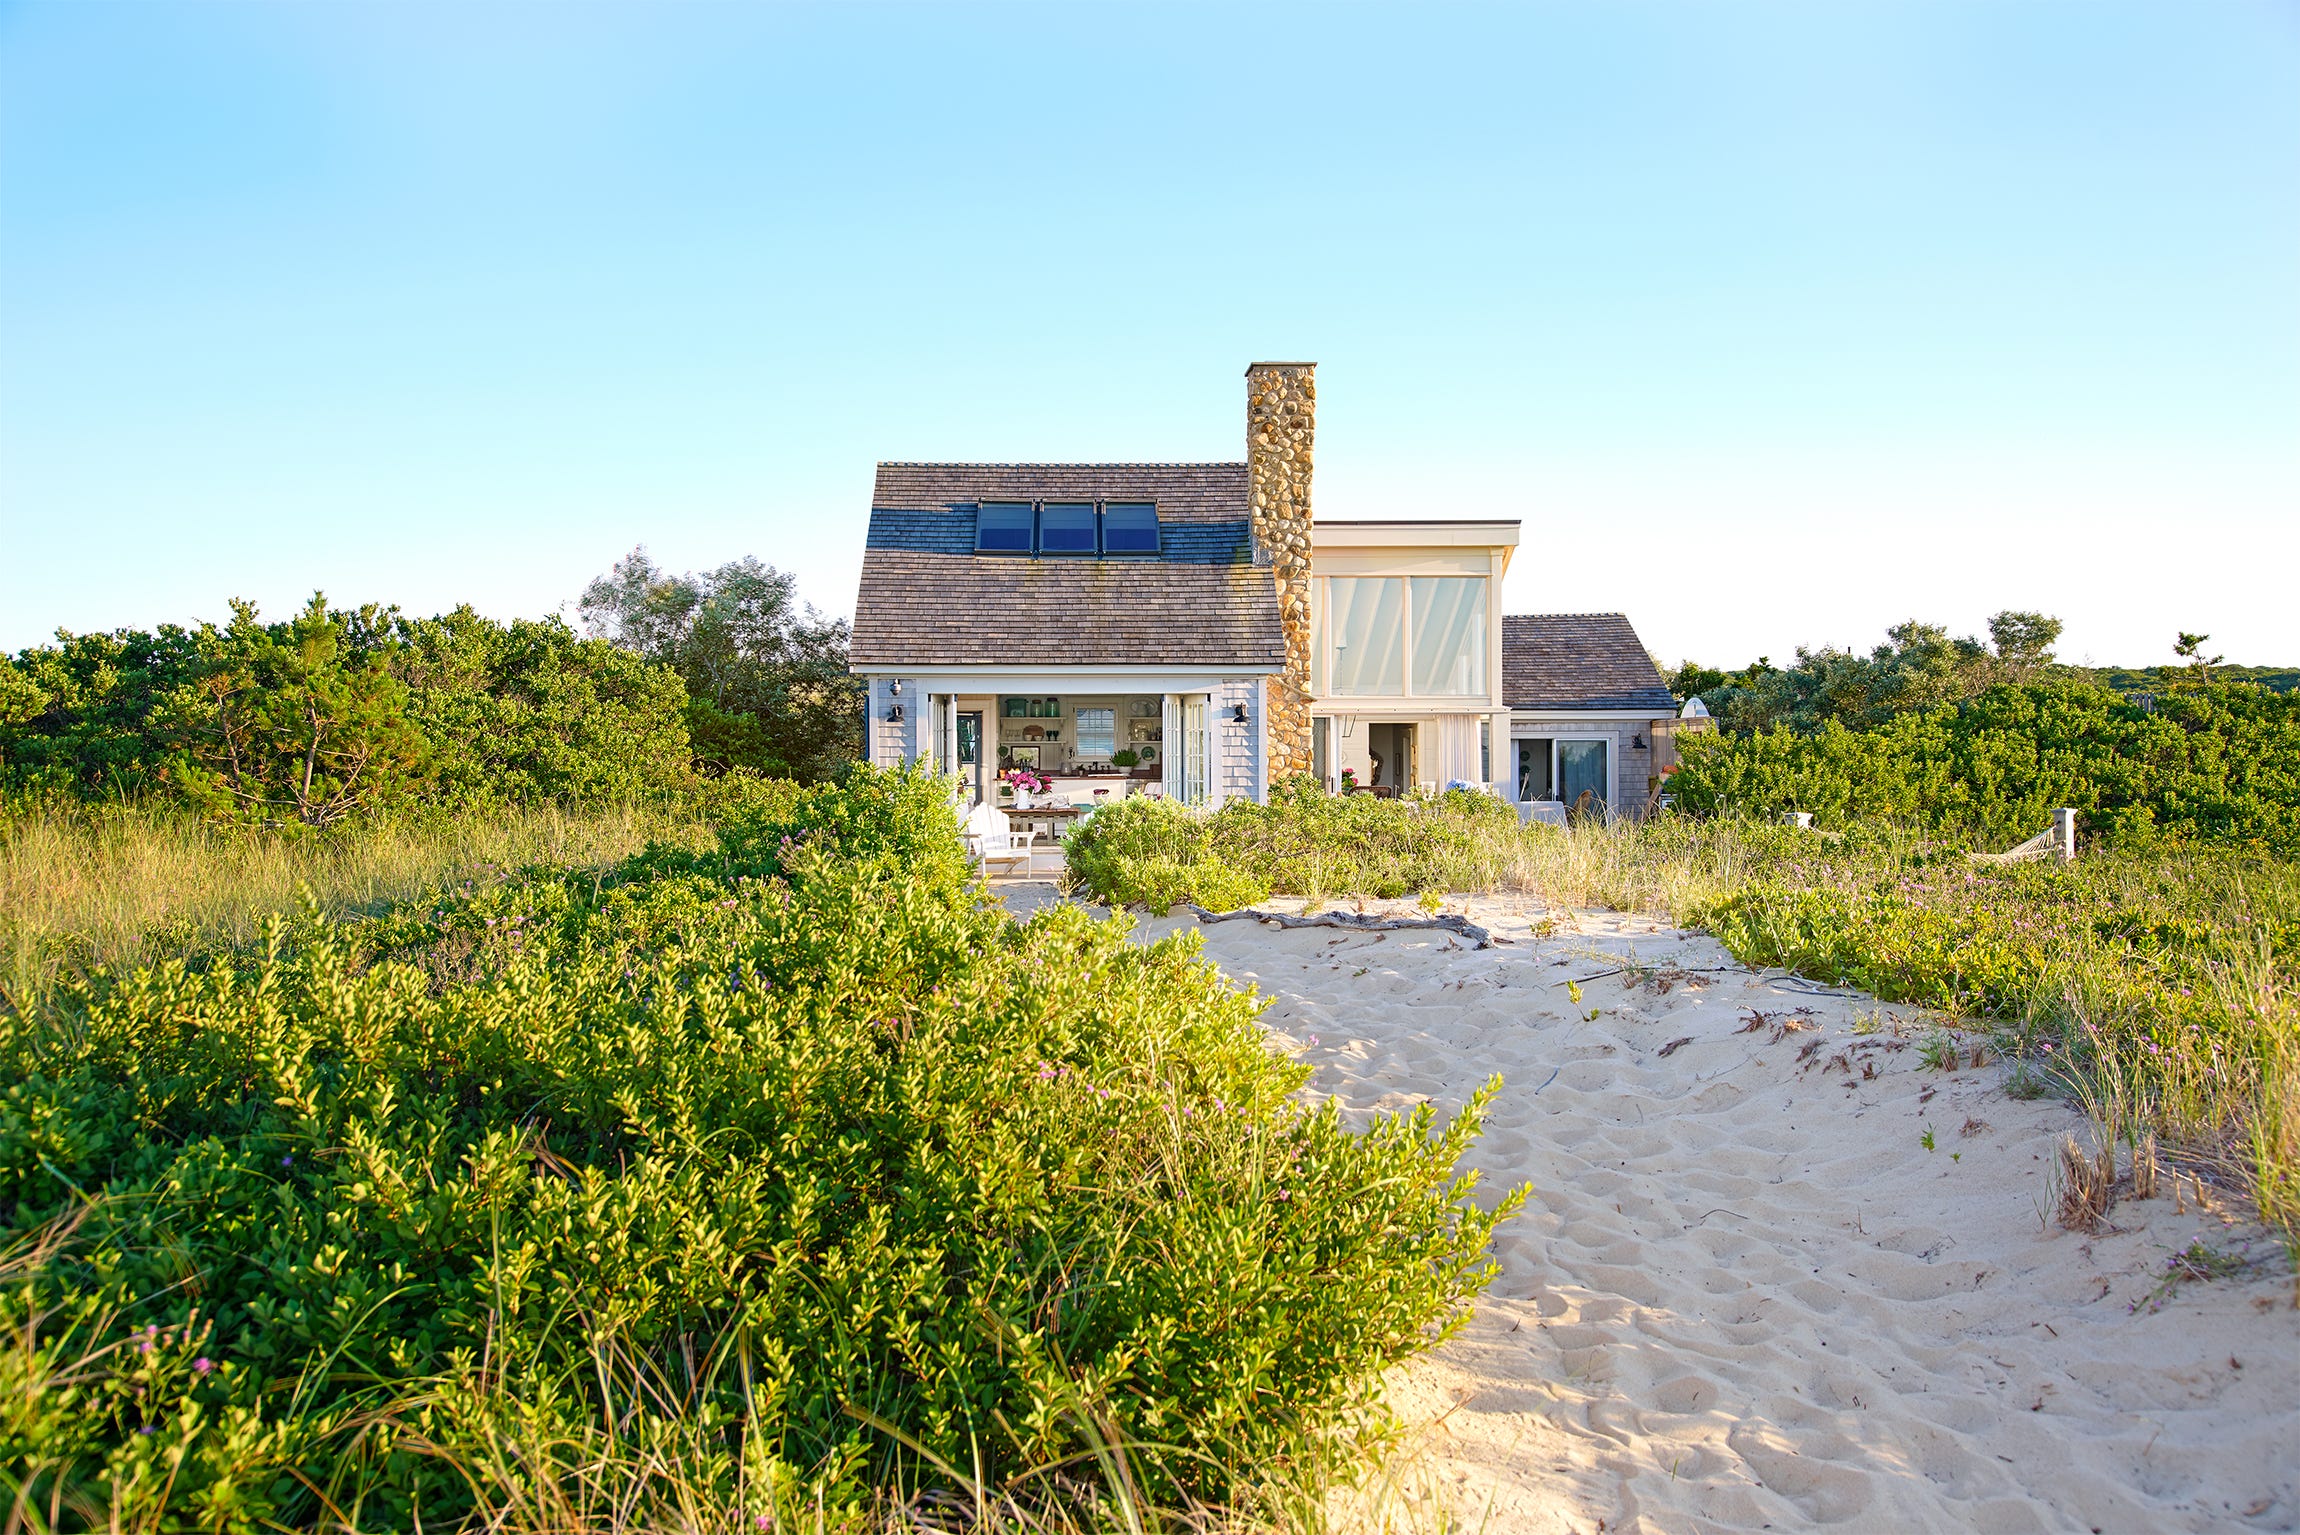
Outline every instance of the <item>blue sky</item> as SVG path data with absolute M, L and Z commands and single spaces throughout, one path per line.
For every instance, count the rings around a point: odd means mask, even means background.
M 877 459 L 1235 459 L 1243 454 L 1243 365 L 1264 356 L 1321 363 L 1317 506 L 1324 516 L 1520 516 L 1510 611 L 1624 609 L 1663 656 L 1729 663 L 1826 642 L 1866 645 L 1911 614 L 1973 630 L 1997 607 L 2041 607 L 2068 620 L 2064 656 L 2136 664 L 2168 658 L 2173 628 L 2206 629 L 2235 661 L 2300 663 L 2300 8 L 2289 4 L 1691 4 L 1414 8 L 0 3 L 0 648 L 80 630 L 222 615 L 236 594 L 281 613 L 308 594 L 512 615 L 551 612 L 635 543 L 680 569 L 752 554 L 791 571 L 825 610 L 848 612 Z

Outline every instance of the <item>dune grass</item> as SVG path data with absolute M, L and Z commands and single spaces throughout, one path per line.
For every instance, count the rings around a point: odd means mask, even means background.
M 283 834 L 218 825 L 178 809 L 92 806 L 41 799 L 0 811 L 0 984 L 19 991 L 41 984 L 60 965 L 122 965 L 199 948 L 245 948 L 257 942 L 266 917 L 311 902 L 324 914 L 375 912 L 437 886 L 498 881 L 526 865 L 603 867 L 657 840 L 694 841 L 707 835 L 707 820 L 695 803 L 673 800 L 590 806 L 438 811 L 363 822 L 325 833 Z

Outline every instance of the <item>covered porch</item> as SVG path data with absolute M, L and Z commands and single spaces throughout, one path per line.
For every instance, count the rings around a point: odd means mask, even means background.
M 1100 806 L 1143 795 L 1199 805 L 1262 795 L 1261 678 L 1150 671 L 1128 672 L 969 668 L 962 674 L 924 671 L 909 677 L 872 677 L 872 759 L 884 763 L 926 760 L 957 779 L 961 813 L 983 803 L 1036 822 L 1058 836 L 1067 822 Z

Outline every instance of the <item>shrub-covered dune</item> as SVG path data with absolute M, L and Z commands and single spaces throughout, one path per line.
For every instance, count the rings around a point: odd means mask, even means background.
M 372 919 L 275 919 L 260 946 L 75 977 L 0 1012 L 0 1216 L 9 1255 L 0 1305 L 0 1455 L 15 1508 L 40 1523 L 236 1529 L 676 1522 L 701 1529 L 881 1519 L 894 1499 L 965 1488 L 1039 1506 L 1279 1497 L 1329 1466 L 1376 1369 L 1442 1334 L 1483 1281 L 1493 1222 L 1453 1171 L 1479 1110 L 1435 1136 L 1427 1114 L 1356 1133 L 1290 1099 L 1303 1074 L 1264 1047 L 1255 1009 L 1178 940 L 1145 947 L 1074 909 L 1017 925 L 968 888 L 945 800 L 930 780 L 859 772 L 841 787 L 764 786 L 705 855 L 662 847 L 607 870 L 540 870 L 485 888 L 455 886 Z

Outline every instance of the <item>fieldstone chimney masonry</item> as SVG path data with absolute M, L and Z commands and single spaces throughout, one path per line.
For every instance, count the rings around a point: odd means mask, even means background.
M 1312 513 L 1311 489 L 1315 404 L 1315 363 L 1260 362 L 1249 365 L 1247 462 L 1253 530 L 1259 551 L 1272 565 L 1286 648 L 1286 670 L 1268 685 L 1265 708 L 1269 782 L 1312 769 L 1310 697 Z

